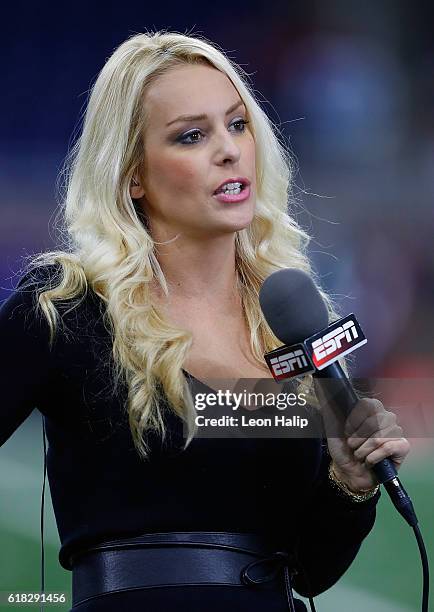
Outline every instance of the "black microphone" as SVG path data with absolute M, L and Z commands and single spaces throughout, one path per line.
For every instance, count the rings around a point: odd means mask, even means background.
M 327 334 L 329 322 L 327 306 L 312 279 L 308 274 L 298 269 L 287 268 L 273 273 L 264 281 L 259 294 L 260 305 L 265 318 L 274 334 L 286 345 L 299 346 L 319 332 Z M 314 364 L 313 376 L 333 381 L 333 392 L 326 388 L 327 399 L 347 417 L 359 399 L 350 381 L 337 360 L 319 370 Z M 410 498 L 399 480 L 394 464 L 390 459 L 386 458 L 371 467 L 378 481 L 383 484 L 396 508 L 411 526 L 417 525 L 418 521 Z M 355 324 L 351 321 L 345 325 L 348 335 L 350 326 Z M 356 345 L 364 344 L 365 340 Z M 354 330 L 355 338 L 358 333 Z M 291 358 L 295 353 L 290 353 Z

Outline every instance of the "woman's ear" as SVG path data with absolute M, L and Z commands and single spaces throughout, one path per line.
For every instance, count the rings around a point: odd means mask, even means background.
M 145 191 L 142 186 L 141 187 L 140 181 L 138 178 L 132 177 L 130 187 L 130 195 L 132 199 L 139 199 L 143 197 L 145 193 Z

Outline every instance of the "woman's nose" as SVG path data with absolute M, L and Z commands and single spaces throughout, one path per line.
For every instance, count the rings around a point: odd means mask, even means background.
M 240 159 L 241 153 L 240 148 L 235 141 L 233 134 L 226 132 L 219 136 L 218 144 L 217 147 L 216 156 L 218 163 L 236 162 Z

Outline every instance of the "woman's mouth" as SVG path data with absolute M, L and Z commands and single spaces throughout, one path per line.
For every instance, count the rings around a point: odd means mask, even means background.
M 212 196 L 221 202 L 226 203 L 240 202 L 245 200 L 249 198 L 250 194 L 250 185 L 241 184 L 240 187 L 226 191 L 219 191 Z

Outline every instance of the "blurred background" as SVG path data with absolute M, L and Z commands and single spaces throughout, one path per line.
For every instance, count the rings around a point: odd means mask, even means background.
M 57 208 L 56 179 L 85 105 L 89 88 L 112 50 L 132 34 L 161 28 L 206 36 L 217 43 L 250 74 L 263 108 L 279 127 L 294 156 L 294 201 L 291 211 L 312 236 L 311 255 L 325 288 L 333 294 L 343 314 L 355 312 L 369 341 L 358 353 L 353 367 L 354 375 L 395 381 L 412 380 L 403 393 L 393 393 L 394 381 L 382 400 L 415 402 L 412 390 L 423 385 L 427 419 L 432 418 L 434 367 L 434 177 L 434 7 L 429 3 L 410 3 L 403 0 L 345 1 L 238 0 L 236 5 L 174 2 L 152 3 L 125 0 L 121 3 L 34 3 L 17 1 L 2 10 L 3 85 L 0 100 L 1 141 L 0 148 L 1 225 L 0 262 L 0 300 L 5 299 L 17 282 L 22 256 L 54 247 L 53 219 Z M 412 612 L 420 609 L 421 569 L 415 538 L 384 493 L 379 503 L 377 523 L 351 567 L 337 585 L 316 599 L 318 611 L 364 610 L 369 606 L 377 612 Z M 40 506 L 43 466 L 41 415 L 36 411 L 0 450 L 0 591 L 40 589 Z M 428 421 L 426 429 L 415 432 L 411 452 L 400 474 L 415 504 L 425 542 L 434 568 L 433 512 L 434 508 L 433 431 Z M 70 591 L 71 575 L 58 565 L 59 542 L 49 495 L 46 490 L 45 529 L 46 591 Z

